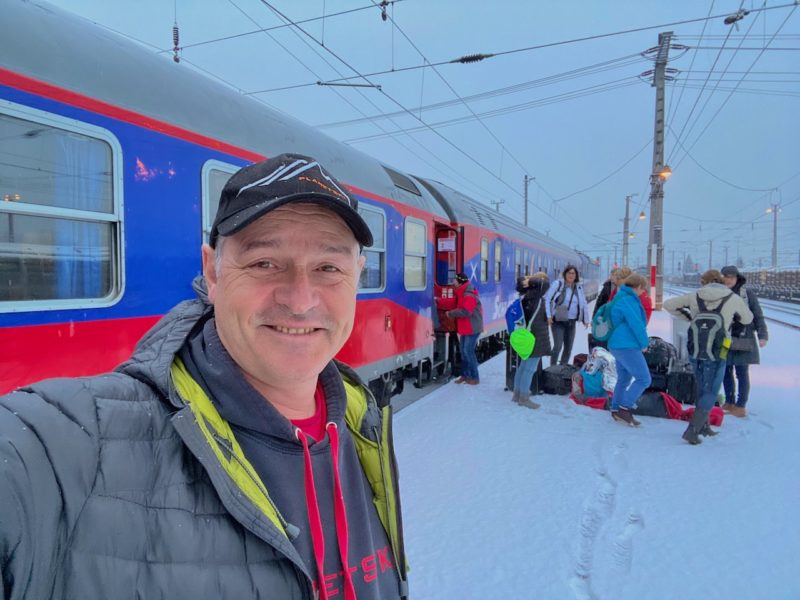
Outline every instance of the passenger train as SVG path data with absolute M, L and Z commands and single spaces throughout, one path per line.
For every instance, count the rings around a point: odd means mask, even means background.
M 207 239 L 221 188 L 229 176 L 243 165 L 287 151 L 314 156 L 358 197 L 360 210 L 374 235 L 376 245 L 365 250 L 366 266 L 360 280 L 355 330 L 338 357 L 353 366 L 384 402 L 411 377 L 419 385 L 452 372 L 457 354 L 453 322 L 438 312 L 433 298 L 453 296 L 455 273 L 465 271 L 479 289 L 486 327 L 478 345 L 483 359 L 505 347 L 505 306 L 515 298 L 515 277 L 543 269 L 554 279 L 568 263 L 578 265 L 589 297 L 597 293 L 598 266 L 588 258 L 439 182 L 399 171 L 296 120 L 98 26 L 38 0 L 2 0 L 0 18 L 5 25 L 0 44 L 0 393 L 42 378 L 106 372 L 128 357 L 139 338 L 171 307 L 194 294 L 190 283 L 201 272 L 200 245 Z

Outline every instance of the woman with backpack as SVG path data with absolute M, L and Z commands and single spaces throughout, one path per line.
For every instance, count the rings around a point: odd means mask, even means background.
M 573 265 L 567 265 L 562 274 L 562 278 L 555 282 L 547 292 L 545 299 L 546 315 L 553 334 L 553 344 L 550 365 L 558 364 L 559 353 L 561 353 L 560 364 L 568 364 L 574 340 L 577 321 L 581 321 L 585 327 L 589 327 L 589 317 L 587 303 L 577 268 Z
M 521 361 L 517 368 L 514 380 L 513 399 L 517 404 L 533 409 L 538 409 L 540 405 L 530 399 L 530 389 L 532 380 L 541 358 L 550 354 L 551 348 L 546 313 L 544 305 L 544 297 L 549 285 L 548 281 L 539 277 L 529 277 L 518 280 L 516 288 L 521 297 L 521 301 L 525 323 L 536 338 L 532 354 L 528 358 Z
M 610 307 L 610 314 L 612 329 L 608 342 L 608 349 L 614 357 L 617 374 L 617 381 L 614 391 L 611 406 L 612 419 L 634 426 L 641 424 L 633 416 L 632 409 L 642 393 L 651 383 L 651 377 L 643 352 L 648 347 L 649 339 L 646 327 L 645 311 L 639 297 L 648 284 L 645 278 L 637 274 L 632 274 L 626 278 L 623 285 L 619 287 Z
M 727 359 L 723 381 L 725 396 L 724 410 L 737 417 L 745 417 L 747 413 L 745 407 L 749 397 L 749 365 L 760 363 L 759 347 L 764 347 L 768 339 L 768 330 L 759 301 L 754 292 L 745 286 L 746 280 L 735 265 L 721 268 L 724 285 L 734 293 L 742 297 L 753 315 L 753 322 L 747 325 L 735 320 L 732 324 L 730 333 L 731 346 Z

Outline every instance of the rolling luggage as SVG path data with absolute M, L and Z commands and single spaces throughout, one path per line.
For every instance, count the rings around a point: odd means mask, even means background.
M 647 391 L 668 391 L 668 374 L 660 372 L 651 372 L 651 384 L 648 386 Z
M 512 391 L 514 387 L 514 380 L 518 366 L 521 360 L 518 354 L 507 344 L 506 356 L 505 387 L 505 391 Z M 542 373 L 543 373 L 542 360 L 540 359 L 533 377 L 530 390 L 532 394 L 539 394 L 543 393 L 541 389 Z
M 695 404 L 697 395 L 696 382 L 696 378 L 694 373 L 690 364 L 686 363 L 684 364 L 674 364 L 672 369 L 667 375 L 667 392 L 676 399 L 683 404 Z
M 570 394 L 572 386 L 572 376 L 578 369 L 572 365 L 553 365 L 543 370 L 542 375 L 542 389 L 545 394 L 566 395 Z

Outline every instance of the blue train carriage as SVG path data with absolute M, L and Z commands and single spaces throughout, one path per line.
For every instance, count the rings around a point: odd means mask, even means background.
M 574 264 L 582 271 L 588 293 L 596 295 L 598 287 L 598 266 L 586 256 L 577 253 L 566 246 L 496 211 L 460 192 L 439 182 L 418 178 L 445 209 L 452 222 L 450 226 L 438 224 L 435 230 L 435 295 L 440 298 L 452 297 L 456 272 L 464 271 L 479 291 L 484 311 L 484 330 L 480 337 L 477 351 L 480 358 L 488 358 L 505 348 L 506 330 L 504 315 L 507 307 L 517 296 L 515 286 L 517 277 L 540 271 L 546 272 L 552 281 L 559 276 L 567 264 Z M 437 335 L 455 335 L 455 323 L 439 310 Z
M 367 253 L 367 267 L 362 277 L 355 332 L 340 356 L 355 366 L 364 378 L 380 384 L 420 364 L 433 361 L 432 274 L 428 268 L 434 223 L 450 220 L 424 187 L 409 190 L 407 177 L 289 117 L 95 25 L 43 3 L 9 0 L 0 5 L 1 21 L 14 24 L 0 40 L 0 152 L 0 182 L 4 201 L 0 206 L 0 393 L 44 377 L 85 375 L 106 371 L 127 358 L 139 337 L 176 302 L 193 296 L 191 281 L 201 270 L 199 247 L 208 234 L 223 183 L 240 166 L 284 151 L 316 156 L 357 196 L 377 242 Z

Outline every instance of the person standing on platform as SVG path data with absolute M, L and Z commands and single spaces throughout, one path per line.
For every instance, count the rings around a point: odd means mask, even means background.
M 571 354 L 576 331 L 576 324 L 579 320 L 588 329 L 589 319 L 587 304 L 577 267 L 573 265 L 567 265 L 563 272 L 562 277 L 550 286 L 545 298 L 545 304 L 548 322 L 552 329 L 553 337 L 553 345 L 551 355 L 551 366 L 559 363 L 559 352 L 561 355 L 560 364 L 568 364 Z
M 549 285 L 546 279 L 529 277 L 522 280 L 522 285 L 518 285 L 517 290 L 520 295 L 524 316 L 525 324 L 528 325 L 535 338 L 533 352 L 530 357 L 521 361 L 517 368 L 514 380 L 513 399 L 517 404 L 533 409 L 537 409 L 541 406 L 530 399 L 530 392 L 531 384 L 541 358 L 550 354 L 551 348 L 548 325 L 544 305 L 544 297 Z
M 721 318 L 725 336 L 729 332 L 736 317 L 744 326 L 752 322 L 753 315 L 744 300 L 725 286 L 720 272 L 716 270 L 707 270 L 701 277 L 701 287 L 698 291 L 666 299 L 663 304 L 664 309 L 677 318 L 690 321 L 690 328 L 695 327 L 699 335 L 704 332 L 711 332 L 712 327 L 708 326 L 715 312 Z M 708 347 L 714 351 L 713 340 L 701 341 L 697 344 L 702 347 L 694 348 L 697 357 L 690 357 L 697 383 L 698 397 L 695 410 L 689 425 L 683 435 L 683 439 L 693 445 L 702 443 L 700 436 L 717 435 L 709 426 L 708 418 L 723 382 L 727 356 L 723 356 L 721 351 L 718 356 L 709 356 Z M 702 319 L 706 325 L 700 329 L 697 316 L 701 314 L 710 316 Z
M 456 278 L 457 287 L 455 288 L 456 308 L 447 311 L 445 315 L 456 320 L 456 327 L 459 338 L 459 342 L 461 357 L 461 375 L 453 383 L 460 384 L 476 385 L 480 383 L 476 347 L 479 335 L 483 330 L 483 312 L 478 291 L 470 282 L 469 277 L 463 273 L 457 273 Z
M 645 312 L 639 297 L 648 282 L 641 275 L 633 274 L 625 279 L 623 285 L 618 288 L 614 303 L 611 308 L 612 333 L 608 341 L 608 349 L 614 357 L 617 375 L 617 381 L 614 391 L 611 406 L 611 417 L 632 426 L 637 426 L 641 423 L 633 417 L 632 409 L 642 393 L 651 383 L 651 377 L 643 352 L 648 347 L 649 341 L 646 326 Z
M 759 301 L 755 293 L 745 286 L 746 278 L 739 272 L 737 266 L 724 266 L 721 271 L 725 286 L 743 298 L 753 315 L 753 322 L 746 326 L 734 319 L 731 329 L 731 346 L 728 355 L 723 382 L 726 400 L 723 409 L 736 417 L 745 417 L 750 388 L 749 373 L 749 365 L 760 363 L 759 349 L 764 347 L 768 340 L 768 330 Z
M 203 277 L 195 281 L 196 299 L 179 303 L 140 340 L 131 358 L 111 372 L 97 376 L 43 381 L 0 397 L 0 597 L 7 599 L 48 600 L 147 598 L 210 600 L 240 598 L 398 600 L 408 597 L 396 463 L 392 444 L 391 407 L 379 408 L 370 391 L 353 370 L 334 359 L 353 329 L 359 277 L 366 259 L 360 250 L 373 244 L 372 234 L 358 211 L 358 201 L 312 158 L 288 153 L 239 169 L 224 186 L 208 243 L 201 247 Z

